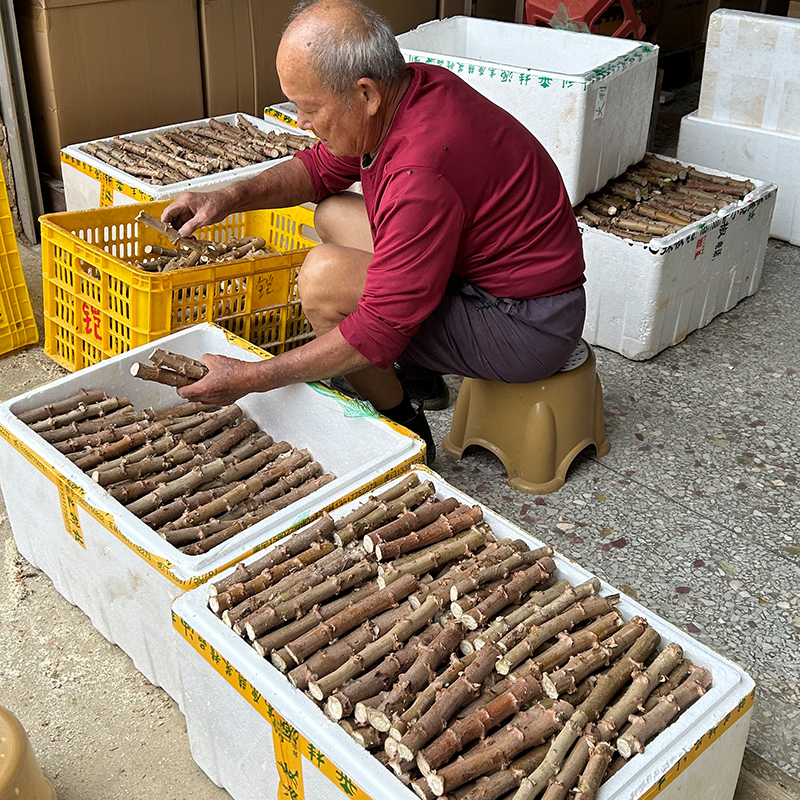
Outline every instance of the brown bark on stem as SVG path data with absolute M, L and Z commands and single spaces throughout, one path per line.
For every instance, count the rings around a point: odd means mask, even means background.
M 548 618 L 540 624 L 536 624 L 539 617 L 534 616 L 528 619 L 531 624 L 528 634 L 516 645 L 512 648 L 498 661 L 497 670 L 502 675 L 508 674 L 514 667 L 530 656 L 543 644 L 551 638 L 564 631 L 569 631 L 576 625 L 585 620 L 611 612 L 613 608 L 608 598 L 589 597 L 553 617 Z
M 298 666 L 312 654 L 362 623 L 396 605 L 410 595 L 419 585 L 416 578 L 409 575 L 372 595 L 359 603 L 353 605 L 318 626 L 286 646 L 287 650 Z
M 542 679 L 543 688 L 548 696 L 554 699 L 566 692 L 574 691 L 578 683 L 589 674 L 596 671 L 622 655 L 649 627 L 646 621 L 640 617 L 634 617 L 631 621 L 601 643 L 599 647 L 573 656 L 565 666 L 554 672 L 544 675 Z
M 16 414 L 17 418 L 25 424 L 30 426 L 37 422 L 45 420 L 49 417 L 58 417 L 82 406 L 92 405 L 109 398 L 104 390 L 94 390 L 88 391 L 81 389 L 78 394 L 58 402 L 41 406 Z
M 328 697 L 325 706 L 325 713 L 335 721 L 351 715 L 357 702 L 374 696 L 390 687 L 400 673 L 407 669 L 416 657 L 419 646 L 429 644 L 441 630 L 440 625 L 434 624 L 429 626 L 417 636 L 413 636 L 396 650 L 389 654 L 374 668 L 348 683 Z
M 544 557 L 535 564 L 523 571 L 517 572 L 507 584 L 496 591 L 473 609 L 463 616 L 462 620 L 468 629 L 472 630 L 484 624 L 490 619 L 508 606 L 519 602 L 522 596 L 535 586 L 549 578 L 556 570 L 555 562 L 549 557 Z
M 572 707 L 568 703 L 559 702 L 550 709 L 546 710 L 537 705 L 516 715 L 507 725 L 490 738 L 476 745 L 464 756 L 460 756 L 452 762 L 427 778 L 429 785 L 437 796 L 441 796 L 477 777 L 498 768 L 507 767 L 514 757 L 524 750 L 541 743 L 562 727 L 564 720 L 572 713 Z
M 440 501 L 430 498 L 413 510 L 406 509 L 397 518 L 364 536 L 363 543 L 366 550 L 370 553 L 374 552 L 376 545 L 403 537 L 432 523 L 441 516 L 451 514 L 459 504 L 455 498 L 449 498 Z
M 352 657 L 340 667 L 322 678 L 309 684 L 309 691 L 318 700 L 323 700 L 347 681 L 357 676 L 394 650 L 404 641 L 430 622 L 438 607 L 434 601 L 426 602 L 393 627 L 390 631 Z
M 516 682 L 510 688 L 466 718 L 455 721 L 436 739 L 417 755 L 417 764 L 421 772 L 426 775 L 447 763 L 459 752 L 475 740 L 485 738 L 489 732 L 506 720 L 543 696 L 539 681 L 532 676 Z
M 375 555 L 378 561 L 388 561 L 399 557 L 405 554 L 450 538 L 457 533 L 469 528 L 482 520 L 483 516 L 482 510 L 477 506 L 472 508 L 461 506 L 446 516 L 441 516 L 434 522 L 424 528 L 388 542 L 382 542 L 375 547 Z
M 617 739 L 617 749 L 624 759 L 628 759 L 635 754 L 644 752 L 645 746 L 653 737 L 665 729 L 675 717 L 704 695 L 711 683 L 711 674 L 703 668 L 693 666 L 688 676 L 674 691 L 662 698 L 652 710 L 643 715 L 631 716 L 629 729 Z
M 321 649 L 309 657 L 302 665 L 294 667 L 289 673 L 289 680 L 298 688 L 303 691 L 307 690 L 309 682 L 317 680 L 333 671 L 343 664 L 352 656 L 359 652 L 371 642 L 383 635 L 412 610 L 408 602 L 402 602 L 397 607 L 388 610 L 370 619 L 348 634 L 327 647 Z M 319 608 L 321 618 L 326 615 L 326 605 Z M 288 667 L 294 663 L 287 651 Z

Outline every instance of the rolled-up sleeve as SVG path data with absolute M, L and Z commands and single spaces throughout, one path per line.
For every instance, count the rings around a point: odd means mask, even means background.
M 436 171 L 428 168 L 407 168 L 392 174 L 385 183 L 373 224 L 375 254 L 367 272 L 365 289 L 356 311 L 346 317 L 339 325 L 340 332 L 349 343 L 374 365 L 383 368 L 388 367 L 405 348 L 422 323 L 441 302 L 452 272 L 464 223 L 463 206 L 453 187 Z
M 294 157 L 299 159 L 303 163 L 310 175 L 316 196 L 314 202 L 319 202 L 326 197 L 344 191 L 360 178 L 360 160 L 356 158 L 334 156 L 318 141 L 313 148 L 297 152 Z

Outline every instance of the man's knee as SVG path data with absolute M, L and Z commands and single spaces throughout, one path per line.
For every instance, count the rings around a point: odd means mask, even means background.
M 336 247 L 328 245 L 321 244 L 312 248 L 308 253 L 305 258 L 297 279 L 297 286 L 301 301 L 304 306 L 313 306 L 317 303 L 325 289 L 330 287 L 330 275 L 333 271 Z
M 313 226 L 322 242 L 361 249 L 372 252 L 373 247 L 372 238 L 363 197 L 359 194 L 352 192 L 346 192 L 323 199 L 316 207 Z

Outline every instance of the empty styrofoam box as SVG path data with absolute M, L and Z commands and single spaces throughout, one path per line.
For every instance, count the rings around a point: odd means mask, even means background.
M 520 121 L 540 140 L 558 166 L 573 206 L 643 157 L 646 147 L 654 95 L 658 49 L 655 45 L 603 36 L 468 17 L 456 17 L 427 23 L 396 37 L 406 61 L 444 66 Z
M 703 119 L 694 112 L 682 118 L 678 148 L 678 158 L 695 162 L 725 172 L 737 173 L 777 184 L 778 195 L 769 235 L 800 246 L 800 136 Z
M 169 609 L 175 597 L 318 515 L 324 508 L 335 506 L 389 474 L 398 474 L 420 459 L 425 445 L 409 432 L 380 417 L 368 406 L 343 397 L 317 384 L 299 384 L 267 392 L 247 395 L 238 402 L 245 416 L 255 419 L 277 442 L 284 439 L 297 448 L 308 448 L 326 471 L 338 476 L 322 488 L 231 538 L 203 555 L 191 556 L 180 552 L 120 504 L 89 477 L 14 415 L 77 394 L 80 389 L 103 389 L 110 395 L 128 396 L 135 408 L 163 409 L 183 402 L 172 388 L 131 377 L 130 366 L 137 361 L 145 362 L 155 346 L 197 358 L 208 351 L 252 362 L 264 356 L 258 348 L 214 325 L 203 324 L 163 338 L 38 388 L 0 405 L 0 483 L 18 552 L 49 576 L 57 590 L 68 600 L 82 609 L 105 637 L 120 646 L 152 683 L 162 686 L 177 702 L 182 703 Z
M 292 156 L 268 160 L 260 163 L 219 172 L 166 185 L 155 185 L 125 172 L 82 150 L 84 143 L 66 146 L 61 152 L 61 165 L 67 211 L 75 211 L 106 206 L 112 206 L 170 199 L 185 191 L 209 191 L 223 188 L 243 179 L 253 177 L 262 171 L 286 160 Z M 154 134 L 195 126 L 208 126 L 207 119 L 166 126 L 120 135 L 140 144 Z M 295 127 L 275 119 L 266 120 L 247 114 L 241 115 L 263 131 L 304 133 Z M 219 121 L 237 125 L 237 113 L 215 117 Z M 111 143 L 114 137 L 95 140 Z
M 585 263 L 587 309 L 583 337 L 588 342 L 616 352 L 632 360 L 644 360 L 685 339 L 688 334 L 709 324 L 714 317 L 728 310 L 758 289 L 778 189 L 774 184 L 751 179 L 756 187 L 744 199 L 662 238 L 655 238 L 648 243 L 640 243 L 594 228 L 579 220 Z M 697 167 L 710 174 L 723 175 L 741 180 L 746 178 L 704 167 Z
M 349 737 L 267 660 L 262 658 L 208 609 L 208 586 L 201 586 L 175 600 L 172 617 L 178 636 L 186 722 L 193 757 L 211 779 L 238 800 L 262 800 L 267 797 L 343 798 L 413 800 L 417 796 Z M 623 594 L 618 608 L 626 620 L 640 614 L 662 635 L 662 646 L 672 641 L 680 644 L 689 660 L 712 671 L 713 687 L 602 787 L 597 798 L 604 800 L 729 800 L 733 797 L 750 723 L 754 686 L 752 679 L 741 669 Z M 523 539 L 534 549 L 543 543 L 479 503 L 496 537 Z M 439 498 L 454 497 L 471 506 L 478 503 L 423 466 L 412 470 L 423 480 L 432 480 Z M 573 585 L 591 578 L 590 572 L 556 554 L 557 576 L 569 579 Z M 340 509 L 342 515 L 364 501 L 363 497 Z M 603 582 L 601 595 L 616 593 L 614 588 Z
M 711 14 L 707 36 L 697 116 L 701 118 L 792 134 L 800 136 L 800 19 L 725 9 L 720 9 Z

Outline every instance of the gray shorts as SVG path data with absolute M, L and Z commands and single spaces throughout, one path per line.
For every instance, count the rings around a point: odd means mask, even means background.
M 583 287 L 553 296 L 523 300 L 495 297 L 477 286 L 461 281 L 451 281 L 448 291 L 434 313 L 424 322 L 398 360 L 406 377 L 417 378 L 448 373 L 487 380 L 515 383 L 526 383 L 549 377 L 563 366 L 579 342 L 584 324 L 586 305 Z

